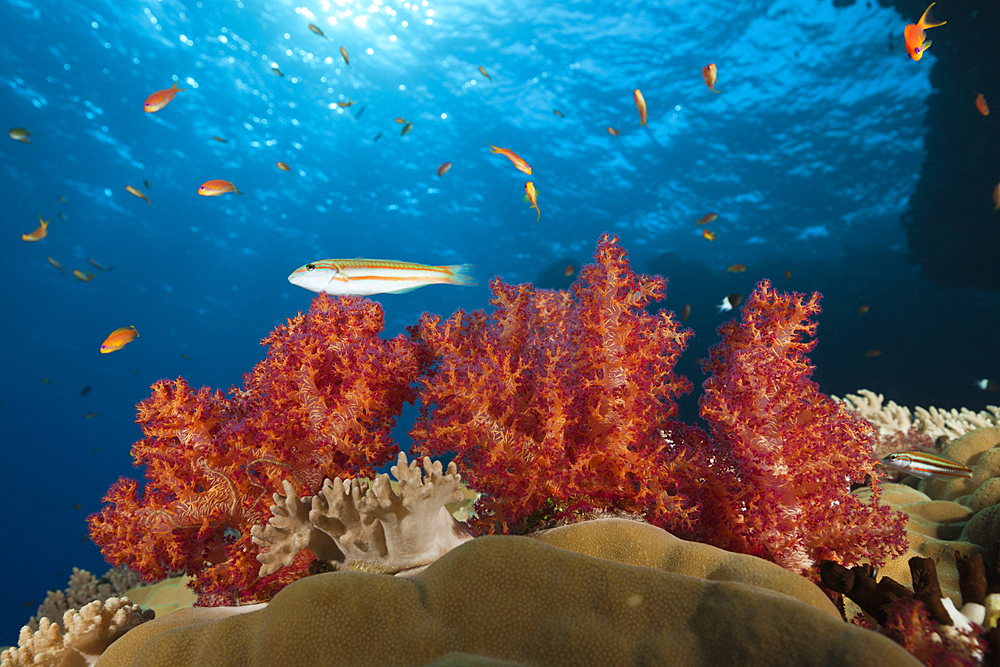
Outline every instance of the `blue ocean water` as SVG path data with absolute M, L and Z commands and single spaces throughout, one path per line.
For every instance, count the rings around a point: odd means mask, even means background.
M 565 287 L 564 267 L 587 262 L 601 233 L 618 234 L 636 270 L 668 275 L 668 309 L 690 303 L 696 338 L 679 369 L 699 384 L 696 361 L 716 339 L 714 328 L 732 314 L 715 310 L 727 293 L 747 294 L 762 277 L 784 288 L 825 293 L 816 378 L 828 394 L 871 388 L 907 405 L 975 408 L 998 401 L 972 384 L 985 376 L 1000 380 L 997 352 L 985 342 L 1000 306 L 996 294 L 937 290 L 908 261 L 900 218 L 919 177 L 933 52 L 916 64 L 901 49 L 902 16 L 864 1 L 836 9 L 831 0 L 685 0 L 534 3 L 521 0 L 376 0 L 369 2 L 6 0 L 0 3 L 0 113 L 6 126 L 28 128 L 32 144 L 0 141 L 0 183 L 5 201 L 2 308 L 8 321 L 0 396 L 8 524 L 0 600 L 0 644 L 11 643 L 48 589 L 63 587 L 73 565 L 104 572 L 100 553 L 86 539 L 85 519 L 119 475 L 136 476 L 127 452 L 140 435 L 133 409 L 157 379 L 183 376 L 193 385 L 229 389 L 264 355 L 259 342 L 274 326 L 308 307 L 313 294 L 287 283 L 290 271 L 313 259 L 362 256 L 437 264 L 474 263 L 480 285 L 473 288 L 434 286 L 402 295 L 381 295 L 389 336 L 400 332 L 422 313 L 487 307 L 489 278 Z M 541 218 L 522 201 L 526 177 L 486 144 L 512 148 L 532 165 Z M 100 344 L 113 328 L 135 325 L 140 338 L 114 354 L 98 354 Z M 143 100 L 176 81 L 183 90 L 162 111 L 143 113 Z M 213 178 L 232 181 L 244 194 L 198 197 L 198 185 Z M 37 215 L 52 219 L 47 238 L 33 244 L 17 238 L 37 228 Z M 631 91 L 641 88 L 649 109 L 648 128 L 641 127 Z M 707 89 L 700 70 L 711 61 L 718 64 L 718 95 Z M 48 264 L 45 257 L 96 276 L 84 283 Z M 719 213 L 710 242 L 694 222 L 710 211 Z M 696 419 L 696 393 L 681 406 L 685 418 Z M 126 184 L 145 192 L 151 204 L 127 193 Z M 454 167 L 440 179 L 435 170 L 446 161 Z M 405 137 L 396 116 L 413 123 Z M 746 273 L 726 273 L 737 262 Z

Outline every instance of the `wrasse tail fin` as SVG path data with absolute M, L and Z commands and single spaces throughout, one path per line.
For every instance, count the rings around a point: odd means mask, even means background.
M 990 478 L 991 470 L 989 465 L 985 463 L 981 463 L 976 465 L 972 466 L 972 471 L 971 480 L 973 484 L 980 485 L 988 479 Z
M 442 267 L 448 271 L 449 276 L 448 283 L 451 284 L 466 286 L 475 286 L 478 284 L 475 280 L 473 273 L 475 265 L 471 264 L 463 264 L 459 265 L 450 265 Z

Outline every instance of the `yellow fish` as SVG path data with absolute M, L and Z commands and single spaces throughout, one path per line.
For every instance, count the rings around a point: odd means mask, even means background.
M 139 335 L 134 326 L 118 328 L 112 332 L 101 345 L 100 351 L 102 354 L 117 351 L 135 339 Z
M 308 263 L 297 269 L 288 277 L 289 282 L 314 292 L 335 295 L 350 295 L 367 296 L 383 293 L 401 294 L 429 284 L 446 284 L 472 286 L 476 284 L 472 274 L 473 264 L 436 266 L 389 260 L 358 259 L 328 259 Z
M 22 234 L 22 241 L 33 242 L 39 241 L 47 236 L 47 227 L 51 219 L 47 220 L 43 220 L 39 214 L 39 217 L 40 226 L 32 232 L 28 234 Z

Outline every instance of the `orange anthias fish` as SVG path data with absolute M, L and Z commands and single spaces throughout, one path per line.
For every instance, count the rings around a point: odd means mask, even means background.
M 537 193 L 532 181 L 527 181 L 525 187 L 526 195 L 532 207 L 534 207 L 538 213 L 538 220 L 540 220 L 540 210 L 537 204 Z
M 702 232 L 702 237 L 710 241 L 714 241 L 718 239 L 715 233 L 705 228 Z
M 726 270 L 728 272 L 737 273 L 741 273 L 746 271 L 747 267 L 742 264 L 739 263 L 728 266 Z
M 345 62 L 349 67 L 350 65 L 348 53 L 345 47 L 341 46 L 343 47 L 340 47 L 340 52 Z
M 990 112 L 984 94 L 978 92 L 975 102 L 976 107 L 980 113 L 984 116 L 988 116 Z
M 441 164 L 437 170 L 437 174 L 440 178 L 444 176 L 452 167 L 452 162 L 446 162 Z
M 714 63 L 710 63 L 702 68 L 702 74 L 706 84 L 712 92 L 716 93 L 720 92 L 715 89 L 715 85 L 717 80 L 717 68 Z
M 350 99 L 346 100 L 348 101 L 342 102 L 337 102 L 337 105 L 341 108 L 347 108 L 351 106 L 356 103 L 356 102 Z
M 143 199 L 148 203 L 151 204 L 151 203 L 147 196 L 136 188 L 130 185 L 126 185 L 126 190 L 131 194 L 136 197 Z
M 479 66 L 478 71 L 492 83 L 492 79 L 490 75 L 486 72 L 483 66 Z
M 922 58 L 923 54 L 931 45 L 931 41 L 925 41 L 924 30 L 928 28 L 937 27 L 945 24 L 946 22 L 936 22 L 930 14 L 930 9 L 935 3 L 931 3 L 916 24 L 907 24 L 904 30 L 904 37 L 906 49 L 909 55 L 913 60 L 918 61 Z
M 719 217 L 717 213 L 709 213 L 704 216 L 697 221 L 696 226 L 710 223 L 714 221 Z
M 995 214 L 1000 208 L 1000 182 L 993 190 L 992 195 L 993 201 L 995 205 L 993 211 Z
M 200 186 L 199 185 L 198 194 L 204 196 L 217 196 L 231 192 L 241 195 L 242 193 L 233 183 L 219 179 L 207 181 Z
M 647 109 L 644 97 L 639 89 L 635 89 L 633 94 L 635 103 L 641 119 L 640 126 L 647 126 Z
M 22 241 L 33 242 L 39 241 L 47 236 L 47 227 L 51 219 L 47 220 L 43 220 L 39 214 L 39 217 L 40 226 L 35 230 L 29 234 L 22 234 Z
M 47 256 L 46 261 L 51 265 L 61 271 L 63 276 L 67 275 L 66 274 L 65 268 L 56 260 L 52 256 Z
M 506 148 L 498 148 L 489 143 L 491 148 L 491 152 L 501 154 L 508 158 L 515 166 L 519 170 L 531 176 L 532 172 L 531 167 L 521 158 L 511 150 Z
M 73 274 L 79 281 L 84 282 L 89 282 L 97 275 L 92 272 L 84 272 L 76 269 L 73 270 Z
M 308 25 L 309 30 L 318 35 L 326 38 L 325 34 L 320 28 L 313 24 Z
M 398 124 L 405 124 L 407 121 L 402 117 L 396 117 L 394 121 Z
M 186 89 L 176 87 L 178 82 L 174 81 L 171 88 L 157 91 L 150 95 L 144 102 L 144 112 L 150 113 L 159 111 L 172 101 L 178 92 Z
M 101 354 L 113 352 L 119 350 L 139 336 L 134 326 L 118 328 L 112 332 L 101 345 L 100 350 Z
M 612 127 L 608 126 L 610 127 L 607 127 L 607 132 L 612 136 L 619 136 L 621 131 L 616 128 Z
M 290 166 L 286 163 L 279 160 L 276 164 L 277 168 L 281 170 L 286 172 L 290 172 L 291 170 Z

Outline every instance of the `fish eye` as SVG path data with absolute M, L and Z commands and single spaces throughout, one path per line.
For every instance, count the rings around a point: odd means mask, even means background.
M 312 271 L 316 268 L 315 264 L 310 263 L 305 266 L 306 271 Z

